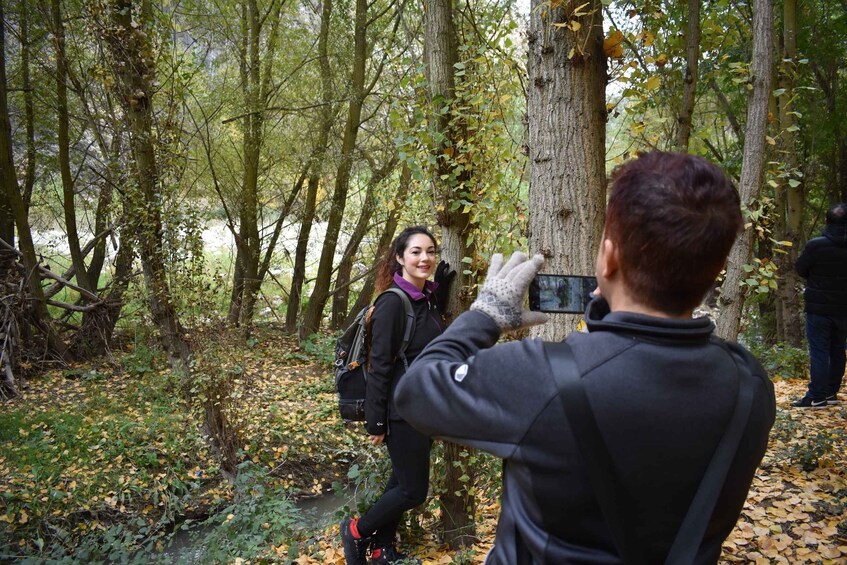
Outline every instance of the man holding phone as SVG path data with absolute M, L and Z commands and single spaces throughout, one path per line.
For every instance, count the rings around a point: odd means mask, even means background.
M 613 174 L 605 230 L 596 261 L 597 295 L 584 312 L 589 333 L 572 333 L 566 340 L 572 353 L 574 379 L 579 381 L 608 455 L 615 488 L 629 500 L 623 521 L 604 505 L 607 495 L 589 467 L 593 447 L 580 443 L 573 414 L 566 413 L 560 391 L 563 374 L 554 374 L 543 341 L 530 339 L 495 345 L 501 333 L 545 322 L 544 313 L 522 310 L 523 299 L 544 258 L 516 253 L 504 266 L 502 256 L 495 255 L 476 302 L 422 352 L 396 388 L 395 403 L 403 418 L 424 433 L 484 450 L 504 459 L 501 510 L 495 543 L 485 562 L 490 565 L 665 562 L 682 523 L 693 514 L 703 526 L 686 562 L 716 563 L 722 543 L 734 527 L 766 445 L 775 414 L 774 389 L 759 363 L 742 347 L 713 337 L 714 324 L 706 318 L 692 318 L 692 313 L 714 282 L 742 225 L 738 194 L 720 169 L 700 157 L 654 151 L 618 167 Z M 717 450 L 729 453 L 725 476 L 717 484 L 713 511 L 697 517 L 698 505 L 691 504 Z M 721 450 L 728 429 L 738 429 L 737 448 Z

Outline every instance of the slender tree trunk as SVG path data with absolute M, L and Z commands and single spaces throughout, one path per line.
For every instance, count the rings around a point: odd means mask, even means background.
M 318 331 L 324 308 L 328 299 L 334 258 L 347 198 L 354 151 L 361 121 L 361 113 L 365 94 L 364 85 L 368 51 L 367 46 L 367 0 L 356 0 L 353 68 L 351 78 L 351 94 L 342 142 L 340 161 L 336 172 L 335 183 L 329 216 L 314 288 L 312 293 L 299 330 L 299 336 L 301 340 Z
M 573 20 L 581 24 L 576 30 L 554 27 L 554 23 L 569 23 L 565 15 L 573 13 L 582 2 L 572 1 L 555 10 L 548 10 L 543 0 L 533 0 L 530 17 L 528 79 L 528 124 L 530 172 L 529 199 L 529 250 L 546 256 L 545 271 L 558 274 L 593 275 L 597 249 L 602 235 L 606 200 L 605 151 L 605 105 L 606 61 L 603 50 L 601 1 L 594 0 L 580 10 L 587 14 Z M 578 316 L 555 315 L 552 321 L 531 332 L 547 340 L 561 340 L 575 327 Z
M 395 236 L 399 221 L 400 214 L 411 186 L 411 169 L 405 163 L 401 170 L 398 190 L 396 194 L 386 222 L 376 248 L 374 263 L 384 256 Z M 372 302 L 374 298 L 376 271 L 374 270 L 367 276 L 357 299 L 353 307 L 349 308 L 348 314 L 340 327 L 347 327 L 352 324 L 356 315 L 367 305 Z
M 370 226 L 373 213 L 376 207 L 376 188 L 394 169 L 398 159 L 394 157 L 380 169 L 372 172 L 372 176 L 368 183 L 367 190 L 361 213 L 354 228 L 337 269 L 332 302 L 332 329 L 341 329 L 348 315 L 351 274 L 354 260 L 359 254 L 359 248 Z
M 130 144 L 137 177 L 137 188 L 128 195 L 131 215 L 136 221 L 139 250 L 153 321 L 159 331 L 161 344 L 170 354 L 173 365 L 187 376 L 190 350 L 172 301 L 163 252 L 163 228 L 159 179 L 153 135 L 153 115 L 152 100 L 155 71 L 154 49 L 150 38 L 148 25 L 152 7 L 147 0 L 142 1 L 140 14 L 134 18 L 132 1 L 128 0 L 112 0 L 110 7 L 111 24 L 100 30 L 114 59 L 116 78 L 121 94 L 130 136 Z
M 76 272 L 75 276 L 79 286 L 88 291 L 94 291 L 88 277 L 88 272 L 82 255 L 76 220 L 75 195 L 75 185 L 70 164 L 70 149 L 67 83 L 67 63 L 65 53 L 65 39 L 60 0 L 51 0 L 51 9 L 53 33 L 55 45 L 58 136 L 58 161 L 63 190 L 63 208 L 67 241 L 72 261 Z
M 11 125 L 8 111 L 5 60 L 5 21 L 3 13 L 3 3 L 0 1 L 0 48 L 2 56 L 0 60 L 0 182 L 2 186 L 0 190 L 0 237 L 12 246 L 15 247 L 15 219 L 12 208 L 12 192 L 18 194 L 18 188 L 14 165 L 12 148 Z M 0 263 L 4 268 L 8 268 L 15 262 L 14 253 L 2 251 L 3 259 Z
M 318 132 L 312 154 L 309 177 L 303 215 L 298 236 L 290 291 L 286 314 L 286 330 L 291 333 L 298 330 L 298 321 L 305 274 L 308 246 L 316 212 L 317 193 L 319 186 L 330 133 L 333 123 L 333 110 L 331 104 L 332 94 L 332 79 L 328 53 L 328 41 L 333 4 L 332 0 L 324 0 L 322 7 L 321 22 L 318 40 L 318 59 L 321 77 L 322 106 L 319 113 Z
M 34 95 L 31 80 L 31 49 L 29 37 L 29 28 L 30 10 L 27 0 L 20 0 L 20 23 L 21 69 L 25 116 L 26 140 L 26 162 L 22 196 L 25 210 L 28 216 L 35 179 L 36 152 L 35 139 Z
M 764 172 L 765 138 L 767 127 L 768 101 L 771 95 L 773 12 L 772 0 L 754 0 L 753 46 L 751 70 L 753 90 L 748 104 L 740 188 L 741 204 L 751 210 L 759 196 L 763 182 Z M 717 334 L 726 339 L 735 340 L 739 335 L 747 285 L 742 285 L 745 277 L 743 266 L 751 261 L 754 233 L 754 229 L 746 229 L 737 240 L 730 253 L 719 300 L 721 310 L 717 323 Z
M 38 271 L 38 259 L 36 254 L 25 207 L 18 183 L 13 153 L 13 144 L 11 134 L 11 123 L 8 106 L 5 55 L 0 60 L 0 180 L 3 197 L 0 202 L 0 232 L 7 243 L 14 245 L 14 233 L 17 229 L 18 246 L 22 255 L 27 287 L 32 299 L 29 308 L 30 322 L 44 334 L 49 355 L 64 358 L 66 351 L 66 347 L 53 328 L 51 319 L 46 306 L 46 301 Z M 5 53 L 5 22 L 2 3 L 0 3 L 0 53 Z M 7 267 L 14 265 L 14 255 L 3 257 Z
M 698 65 L 700 53 L 700 0 L 688 0 L 686 43 L 686 69 L 683 87 L 682 99 L 678 123 L 676 146 L 679 151 L 688 152 L 698 80 Z
M 801 346 L 803 334 L 801 321 L 800 282 L 794 268 L 803 232 L 803 215 L 805 203 L 803 176 L 799 174 L 800 170 L 797 157 L 797 138 L 793 105 L 797 50 L 796 46 L 797 20 L 796 0 L 783 0 L 783 54 L 780 73 L 780 86 L 783 92 L 779 99 L 780 147 L 787 177 L 783 180 L 779 192 L 784 199 L 784 214 L 780 219 L 779 240 L 791 242 L 789 248 L 779 247 L 785 253 L 778 253 L 777 262 L 780 280 L 776 295 L 778 327 L 778 341 L 797 347 Z

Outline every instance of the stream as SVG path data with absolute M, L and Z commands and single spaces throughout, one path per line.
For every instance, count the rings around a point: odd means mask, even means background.
M 355 496 L 351 491 L 340 494 L 330 492 L 319 496 L 306 498 L 296 501 L 295 505 L 300 512 L 300 518 L 298 529 L 318 532 L 328 525 L 334 522 L 336 512 L 345 506 L 355 507 Z M 215 525 L 197 525 L 187 530 L 177 530 L 173 535 L 172 541 L 160 556 L 159 562 L 187 564 L 204 563 L 202 543 L 206 535 L 214 530 Z

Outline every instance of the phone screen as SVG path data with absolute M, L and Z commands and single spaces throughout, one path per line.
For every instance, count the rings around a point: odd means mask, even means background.
M 590 293 L 597 287 L 596 278 L 592 276 L 585 276 L 538 274 L 531 283 L 529 289 L 529 305 L 531 310 L 536 311 L 556 313 L 583 313 L 591 298 Z

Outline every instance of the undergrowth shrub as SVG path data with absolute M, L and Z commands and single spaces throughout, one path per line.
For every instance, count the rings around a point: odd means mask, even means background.
M 300 510 L 288 496 L 288 492 L 269 476 L 264 468 L 249 461 L 239 463 L 235 480 L 233 502 L 202 522 L 186 523 L 183 528 L 196 532 L 192 537 L 201 555 L 197 555 L 197 561 L 205 563 L 222 563 L 231 562 L 237 558 L 250 559 L 267 550 L 270 546 L 293 538 L 298 527 L 303 526 L 303 518 Z M 297 548 L 292 547 L 293 552 L 298 553 Z
M 784 344 L 780 344 L 769 346 L 758 343 L 753 343 L 750 348 L 752 352 L 761 363 L 770 377 L 795 378 L 805 378 L 809 367 L 809 358 L 808 351 L 803 348 L 799 348 Z

